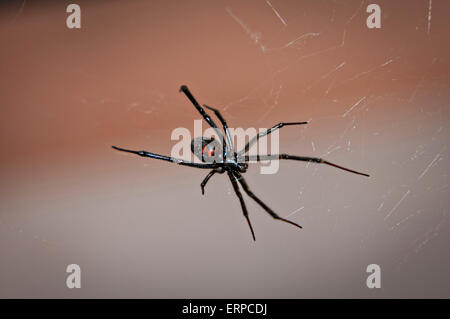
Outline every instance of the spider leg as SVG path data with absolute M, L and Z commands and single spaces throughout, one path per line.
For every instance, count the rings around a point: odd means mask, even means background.
M 125 149 L 114 146 L 111 147 L 119 151 L 131 153 L 144 157 L 149 157 L 151 158 L 158 159 L 175 163 L 180 165 L 193 167 L 205 169 L 210 169 L 217 168 L 221 166 L 221 163 L 214 163 L 210 164 L 198 163 L 191 162 L 180 159 L 175 158 L 157 154 L 145 151 L 137 151 Z
M 245 146 L 242 150 L 238 152 L 238 157 L 243 154 L 247 152 L 253 144 L 257 142 L 260 138 L 265 136 L 268 135 L 274 131 L 279 129 L 285 126 L 295 125 L 299 125 L 308 124 L 308 122 L 289 122 L 285 123 L 283 122 L 275 125 L 271 128 L 265 131 L 260 133 L 251 139 Z
M 205 111 L 200 105 L 194 97 L 186 85 L 182 85 L 180 88 L 180 92 L 183 92 L 202 116 L 207 123 L 215 130 L 219 137 L 222 141 L 222 144 L 225 150 L 226 147 L 226 143 L 224 139 L 224 136 L 215 123 L 212 119 Z
M 204 188 L 211 177 L 216 173 L 218 172 L 215 170 L 213 170 L 208 173 L 208 174 L 201 183 L 200 188 L 201 186 L 202 195 L 204 195 Z
M 231 172 L 227 170 L 228 175 L 233 186 L 234 190 L 236 194 L 239 199 L 243 213 L 243 214 L 247 221 L 254 241 L 256 241 L 254 231 L 249 218 L 247 209 L 242 195 L 239 189 L 238 183 L 237 183 L 236 179 Z
M 249 188 L 245 180 L 242 175 L 238 172 L 237 171 L 233 171 L 234 176 L 235 176 L 248 196 L 252 198 L 254 200 L 268 213 L 275 219 L 280 220 L 298 227 L 301 228 L 303 227 L 301 226 L 296 223 L 286 219 L 279 216 L 271 209 L 256 196 Z
M 216 173 L 223 174 L 225 170 L 221 167 L 222 168 L 217 168 L 208 173 L 208 174 L 204 179 L 201 184 L 202 195 L 204 195 L 204 188 L 211 177 Z
M 217 117 L 220 121 L 223 127 L 224 131 L 225 132 L 229 148 L 230 153 L 233 153 L 234 146 L 229 132 L 228 126 L 225 120 L 221 114 L 219 110 L 216 109 L 205 104 L 203 104 L 204 107 L 210 110 L 212 110 Z
M 325 160 L 320 158 L 311 157 L 297 156 L 285 154 L 278 154 L 276 155 L 263 155 L 249 156 L 245 156 L 245 161 L 262 161 L 266 160 L 285 159 L 290 160 L 303 161 L 329 165 L 352 173 L 368 177 L 371 175 L 350 169 L 341 166 Z

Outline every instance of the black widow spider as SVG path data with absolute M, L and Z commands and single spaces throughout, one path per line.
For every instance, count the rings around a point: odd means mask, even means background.
M 148 157 L 176 163 L 181 165 L 205 169 L 212 169 L 203 180 L 201 184 L 201 190 L 204 195 L 204 187 L 213 175 L 217 173 L 221 174 L 226 172 L 230 180 L 241 205 L 243 213 L 248 223 L 254 241 L 255 237 L 243 197 L 239 189 L 238 182 L 249 197 L 256 201 L 262 208 L 274 218 L 288 223 L 301 228 L 301 226 L 296 223 L 279 216 L 256 196 L 249 188 L 244 178 L 241 173 L 245 173 L 248 167 L 248 162 L 253 161 L 262 161 L 280 159 L 294 160 L 301 161 L 325 164 L 353 173 L 369 177 L 369 175 L 346 168 L 327 161 L 320 158 L 288 155 L 289 154 L 265 155 L 257 155 L 255 156 L 245 155 L 252 145 L 261 138 L 284 126 L 308 124 L 305 122 L 296 122 L 280 123 L 265 131 L 260 133 L 250 140 L 240 152 L 235 152 L 231 136 L 226 122 L 218 110 L 203 104 L 206 109 L 212 110 L 221 123 L 226 137 L 226 143 L 222 133 L 215 123 L 193 96 L 187 86 L 183 85 L 180 89 L 192 103 L 205 120 L 216 132 L 223 142 L 220 143 L 213 138 L 199 137 L 193 139 L 191 143 L 191 152 L 203 162 L 197 163 L 144 151 L 135 151 L 112 146 L 114 149 L 139 155 L 143 157 Z M 219 151 L 221 145 L 223 152 Z

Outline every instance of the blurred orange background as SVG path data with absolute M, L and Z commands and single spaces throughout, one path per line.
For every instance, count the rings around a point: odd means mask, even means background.
M 443 0 L 425 1 L 377 1 L 382 11 L 382 29 L 367 29 L 367 1 L 143 1 L 80 1 L 82 29 L 67 29 L 66 24 L 68 1 L 4 1 L 0 6 L 0 95 L 1 116 L 0 297 L 271 298 L 332 297 L 450 297 L 448 243 L 450 235 L 448 220 L 449 164 L 448 160 L 450 76 L 449 3 Z M 250 188 L 275 211 L 304 226 L 303 231 L 273 220 L 258 206 L 246 197 L 257 240 L 253 243 L 238 201 L 225 175 L 213 176 L 202 197 L 199 184 L 208 172 L 113 151 L 111 145 L 169 155 L 174 142 L 169 138 L 173 129 L 184 126 L 193 132 L 193 121 L 201 117 L 179 89 L 182 84 L 188 85 L 199 102 L 221 109 L 230 127 L 268 128 L 279 122 L 310 121 L 307 126 L 282 128 L 280 151 L 295 155 L 317 156 L 372 175 L 369 179 L 326 167 L 294 162 L 283 162 L 277 175 L 260 175 L 256 164 L 246 175 Z M 367 289 L 365 267 L 374 262 L 382 267 L 382 289 Z M 65 285 L 67 264 L 78 263 L 82 270 L 82 288 L 70 290 Z

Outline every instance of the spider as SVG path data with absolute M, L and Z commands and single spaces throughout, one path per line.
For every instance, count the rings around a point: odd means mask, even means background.
M 285 126 L 308 124 L 305 122 L 283 122 L 276 125 L 250 139 L 243 149 L 237 152 L 234 149 L 233 142 L 226 122 L 219 111 L 212 107 L 205 105 L 201 106 L 194 97 L 186 85 L 182 85 L 179 91 L 184 93 L 204 119 L 215 131 L 221 139 L 221 143 L 213 138 L 201 137 L 194 138 L 191 142 L 191 150 L 194 155 L 201 160 L 201 163 L 192 162 L 153 153 L 144 150 L 140 151 L 131 150 L 113 146 L 112 148 L 119 151 L 131 153 L 144 157 L 147 157 L 172 162 L 180 165 L 212 170 L 206 176 L 200 184 L 202 195 L 204 195 L 204 188 L 213 175 L 226 173 L 240 202 L 243 214 L 247 221 L 254 241 L 256 240 L 253 228 L 249 218 L 245 202 L 239 187 L 240 184 L 245 193 L 257 203 L 270 215 L 275 219 L 286 222 L 299 228 L 303 228 L 296 223 L 279 216 L 253 193 L 242 175 L 248 168 L 248 162 L 263 161 L 279 159 L 300 161 L 325 164 L 353 173 L 369 177 L 369 175 L 337 165 L 320 158 L 312 157 L 297 156 L 285 154 L 267 155 L 246 155 L 251 146 L 261 138 Z M 222 125 L 226 140 L 218 127 L 213 120 L 206 112 L 204 108 L 213 112 L 219 120 Z

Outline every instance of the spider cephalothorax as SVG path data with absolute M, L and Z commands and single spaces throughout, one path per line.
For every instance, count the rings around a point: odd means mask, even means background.
M 144 151 L 135 151 L 112 146 L 114 149 L 139 155 L 144 157 L 148 157 L 176 163 L 181 165 L 211 170 L 203 180 L 200 186 L 204 195 L 204 187 L 212 176 L 217 173 L 222 174 L 226 172 L 232 184 L 234 190 L 240 202 L 243 213 L 248 223 L 254 240 L 255 236 L 248 214 L 244 200 L 239 188 L 239 183 L 245 193 L 254 200 L 268 213 L 274 218 L 291 224 L 300 228 L 303 228 L 296 223 L 279 216 L 256 196 L 249 188 L 244 178 L 241 173 L 245 173 L 248 167 L 249 162 L 284 159 L 309 162 L 329 165 L 349 172 L 365 176 L 370 175 L 346 168 L 327 161 L 320 158 L 288 155 L 289 154 L 263 155 L 246 155 L 251 146 L 261 138 L 284 126 L 308 124 L 305 122 L 298 122 L 280 123 L 265 131 L 260 133 L 248 142 L 242 150 L 235 152 L 226 121 L 218 110 L 206 105 L 200 106 L 187 87 L 183 85 L 180 89 L 188 98 L 209 125 L 215 130 L 221 141 L 212 138 L 202 137 L 194 138 L 191 143 L 191 151 L 202 163 L 197 163 Z M 211 118 L 205 111 L 203 107 L 214 112 L 221 123 L 225 134 L 223 134 Z
M 227 152 L 227 149 L 223 150 L 223 145 L 218 141 L 213 138 L 201 137 L 196 137 L 191 142 L 191 152 L 200 160 L 205 163 L 222 163 L 227 166 L 231 168 L 235 168 L 242 173 L 247 171 L 248 165 L 247 163 L 238 161 L 238 154 L 234 152 L 234 153 Z

